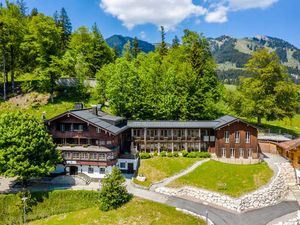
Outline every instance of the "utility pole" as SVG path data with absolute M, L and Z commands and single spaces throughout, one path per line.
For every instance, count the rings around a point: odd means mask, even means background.
M 24 197 L 22 198 L 23 204 L 23 217 L 24 215 L 23 219 L 24 221 L 24 225 L 26 225 L 26 201 L 28 198 L 29 197 Z

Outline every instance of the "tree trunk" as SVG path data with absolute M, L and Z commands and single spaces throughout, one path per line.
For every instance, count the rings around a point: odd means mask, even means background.
M 258 125 L 261 125 L 261 116 L 259 116 L 258 115 L 257 120 Z
M 10 68 L 11 74 L 11 83 L 12 93 L 14 93 L 15 89 L 14 74 L 14 59 L 15 61 L 14 57 L 14 53 L 12 45 L 10 50 L 11 60 Z
M 3 99 L 6 100 L 7 98 L 7 74 L 6 65 L 6 61 L 5 52 L 3 48 L 3 77 L 4 81 L 3 88 Z

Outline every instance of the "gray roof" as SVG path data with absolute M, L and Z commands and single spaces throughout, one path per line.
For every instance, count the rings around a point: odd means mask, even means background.
M 238 118 L 228 115 L 224 115 L 226 116 L 223 116 L 215 120 L 216 121 L 218 121 L 218 124 L 213 128 L 220 128 L 229 123 L 231 123 L 237 120 L 239 120 Z
M 128 121 L 128 126 L 132 128 L 213 128 L 220 122 L 214 121 Z
M 225 116 L 219 118 L 215 120 L 209 121 L 128 121 L 128 126 L 132 128 L 211 128 L 213 129 L 220 128 L 229 123 L 231 123 L 239 119 L 235 117 L 229 115 L 225 115 Z
M 87 121 L 97 126 L 98 127 L 102 128 L 114 134 L 118 134 L 122 132 L 127 129 L 128 129 L 128 126 L 126 125 L 119 127 L 109 123 L 101 119 L 102 117 L 97 116 L 88 110 L 80 110 L 76 111 L 71 111 L 70 113 Z M 120 117 L 116 117 L 116 120 L 119 120 Z M 114 116 L 110 116 L 111 120 L 113 117 Z

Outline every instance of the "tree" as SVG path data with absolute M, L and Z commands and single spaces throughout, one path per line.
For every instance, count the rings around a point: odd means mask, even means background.
M 161 26 L 161 43 L 159 47 L 159 52 L 161 56 L 163 56 L 167 55 L 168 50 L 166 42 L 165 43 L 165 38 L 166 34 L 164 28 L 164 26 Z
M 12 113 L 2 114 L 0 118 L 0 173 L 5 176 L 12 177 L 19 176 L 24 183 L 31 177 L 41 177 L 47 175 L 55 169 L 55 164 L 61 162 L 60 153 L 56 150 L 51 137 L 46 130 L 42 122 L 37 120 L 35 117 L 23 112 L 18 112 L 16 113 Z
M 268 120 L 282 119 L 286 117 L 291 118 L 295 115 L 298 102 L 298 92 L 299 88 L 288 79 L 287 70 L 280 62 L 279 58 L 274 52 L 270 53 L 267 49 L 261 49 L 251 55 L 252 56 L 245 66 L 245 70 L 251 74 L 251 78 L 244 78 L 241 80 L 241 84 L 238 89 L 241 93 L 243 97 L 239 100 L 241 107 L 241 115 L 251 118 L 256 117 L 258 124 L 261 124 L 261 119 L 265 118 Z
M 141 51 L 141 48 L 140 50 L 139 45 L 137 37 L 135 37 L 133 41 L 132 54 L 132 55 L 135 59 Z
M 63 7 L 60 12 L 60 14 L 58 20 L 58 25 L 62 28 L 61 39 L 62 47 L 64 51 L 66 48 L 71 36 L 72 32 L 72 25 L 70 20 L 65 9 Z
M 100 192 L 100 196 L 99 200 L 100 206 L 100 210 L 105 211 L 107 211 L 118 208 L 129 201 L 133 197 L 127 191 L 125 186 L 124 185 L 125 179 L 121 172 L 117 167 L 113 167 L 112 171 L 111 173 L 106 175 L 106 176 L 102 181 L 102 186 Z
M 131 48 L 131 44 L 129 40 L 124 46 L 123 49 L 123 57 L 128 61 L 130 61 L 132 59 Z
M 172 48 L 175 48 L 179 47 L 180 43 L 180 42 L 179 38 L 175 35 L 174 39 L 172 41 Z

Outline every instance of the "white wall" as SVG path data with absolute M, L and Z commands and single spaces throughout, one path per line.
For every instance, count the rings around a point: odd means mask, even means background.
M 105 176 L 105 174 L 100 174 L 100 169 L 101 167 L 95 166 L 91 166 L 83 165 L 82 166 L 78 166 L 78 171 L 79 173 L 83 173 L 92 178 L 104 178 Z M 112 170 L 112 166 L 108 166 L 110 167 L 102 167 L 103 168 L 105 168 L 105 173 L 110 173 Z M 95 170 L 94 171 L 93 173 L 88 173 L 88 168 L 91 167 Z
M 137 170 L 138 163 L 138 159 L 118 159 L 118 161 L 116 165 L 116 166 L 122 170 L 128 170 L 128 163 L 133 163 L 133 169 L 136 170 Z M 120 165 L 121 163 L 125 163 L 125 167 L 121 168 Z

